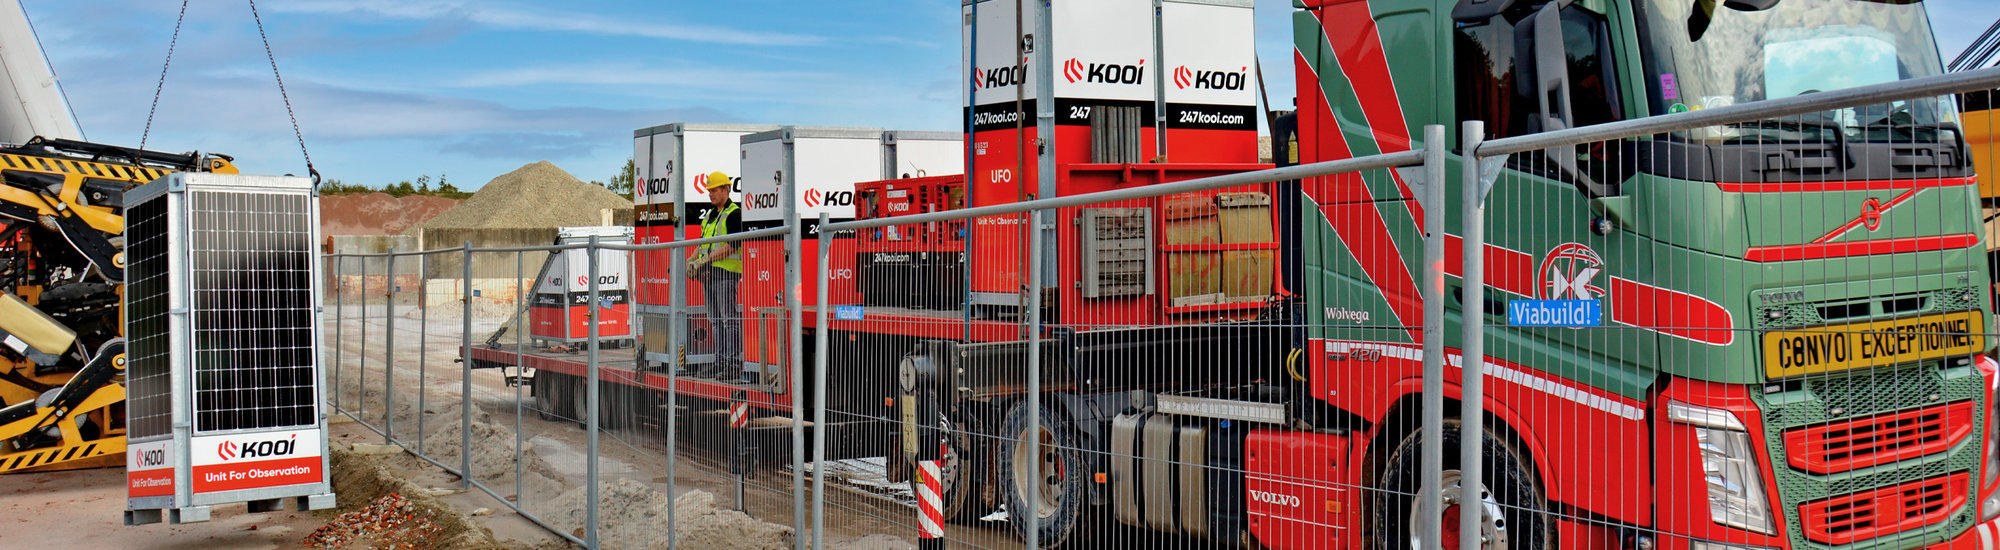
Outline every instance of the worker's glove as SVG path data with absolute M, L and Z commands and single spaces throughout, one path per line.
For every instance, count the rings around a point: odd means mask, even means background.
M 696 256 L 688 259 L 686 263 L 686 272 L 689 277 L 699 277 L 705 269 L 709 266 L 709 262 L 705 256 Z

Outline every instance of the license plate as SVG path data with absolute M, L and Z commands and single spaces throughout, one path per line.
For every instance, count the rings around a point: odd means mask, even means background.
M 1774 379 L 1973 354 L 1984 349 L 1984 318 L 1978 311 L 1968 311 L 1905 319 L 1826 326 L 1800 330 L 1774 331 L 1764 334 L 1763 349 L 1767 377 Z

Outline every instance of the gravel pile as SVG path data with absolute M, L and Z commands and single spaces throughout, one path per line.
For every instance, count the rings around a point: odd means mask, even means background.
M 406 230 L 403 234 L 414 235 L 424 229 L 549 228 L 567 226 L 593 226 L 602 224 L 601 211 L 608 208 L 620 219 L 631 220 L 633 208 L 631 201 L 602 187 L 584 182 L 548 161 L 540 161 L 495 178 L 457 206 Z

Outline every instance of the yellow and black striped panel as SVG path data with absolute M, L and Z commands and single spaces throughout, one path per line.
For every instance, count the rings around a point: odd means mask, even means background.
M 57 465 L 113 455 L 122 455 L 125 449 L 123 436 L 83 442 L 73 445 L 36 449 L 3 455 L 0 455 L 0 474 L 39 468 L 50 469 Z
M 149 182 L 175 171 L 162 169 L 107 163 L 80 161 L 71 159 L 53 158 L 13 154 L 0 154 L 0 169 L 26 171 L 60 175 L 74 173 L 90 177 L 141 183 Z

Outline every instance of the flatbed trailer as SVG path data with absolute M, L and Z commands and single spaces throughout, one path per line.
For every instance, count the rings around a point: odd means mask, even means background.
M 963 312 L 886 307 L 868 307 L 863 318 L 830 320 L 836 345 L 829 407 L 845 420 L 828 421 L 829 460 L 888 456 L 899 432 L 892 422 L 897 389 L 881 383 L 895 379 L 896 361 L 863 362 L 863 358 L 879 358 L 888 345 L 911 351 L 919 341 L 942 340 L 973 342 L 1011 341 L 1020 339 L 1019 326 L 1011 320 L 966 320 Z M 668 363 L 639 359 L 640 349 L 599 349 L 597 367 L 600 390 L 599 421 L 608 428 L 664 428 L 669 392 L 676 394 L 672 409 L 682 416 L 684 429 L 698 440 L 711 431 L 726 429 L 728 406 L 739 403 L 747 407 L 752 420 L 768 417 L 790 418 L 802 406 L 809 414 L 812 400 L 791 394 L 789 381 L 777 373 L 753 382 L 728 382 L 690 376 L 672 376 Z M 472 347 L 469 360 L 473 369 L 515 369 L 508 382 L 526 386 L 541 418 L 581 420 L 591 364 L 585 349 L 522 348 L 496 344 Z M 784 308 L 753 308 L 754 315 L 744 321 L 748 355 L 766 363 L 748 365 L 759 372 L 784 373 L 783 342 Z M 810 339 L 817 328 L 817 308 L 804 306 L 804 335 Z M 759 437 L 761 449 L 783 449 L 790 441 L 773 433 L 773 437 Z M 783 432 L 790 423 L 754 422 L 761 431 Z M 803 363 L 811 377 L 811 347 Z M 779 452 L 763 454 L 768 458 L 786 456 Z

